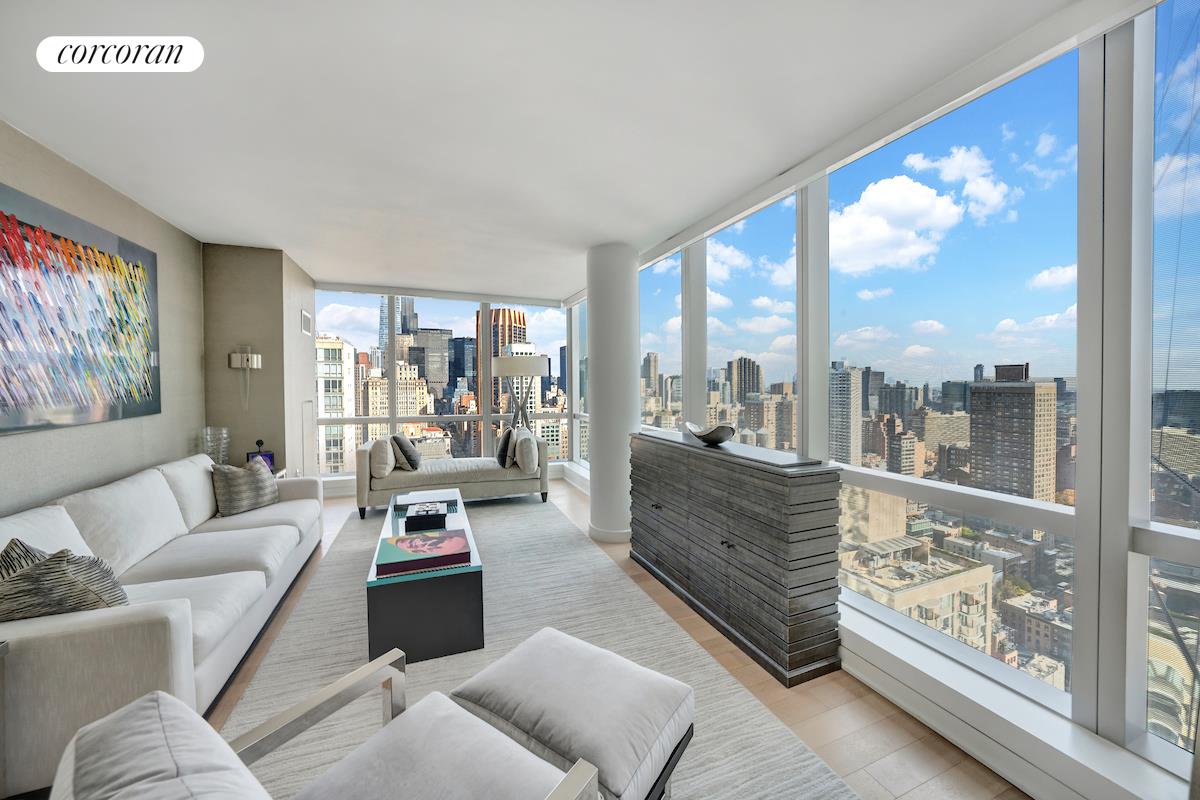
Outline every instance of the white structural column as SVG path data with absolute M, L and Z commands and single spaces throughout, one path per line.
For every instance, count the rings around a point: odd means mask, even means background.
M 588 343 L 587 357 L 590 466 L 590 536 L 597 541 L 624 542 L 630 539 L 630 435 L 639 430 L 638 368 L 639 364 L 638 319 L 638 253 L 632 246 L 621 243 L 609 243 L 592 247 L 587 255 Z

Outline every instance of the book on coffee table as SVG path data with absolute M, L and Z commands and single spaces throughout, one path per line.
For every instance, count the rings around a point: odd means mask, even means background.
M 410 572 L 448 567 L 469 563 L 471 556 L 470 542 L 464 530 L 439 530 L 414 534 L 387 537 L 381 540 L 376 557 L 376 574 L 381 577 L 402 574 Z

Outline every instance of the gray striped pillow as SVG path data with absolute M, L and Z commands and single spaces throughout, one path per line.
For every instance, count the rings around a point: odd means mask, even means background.
M 39 549 L 26 544 L 18 539 L 11 539 L 4 549 L 0 554 L 0 581 L 6 580 L 14 574 L 47 558 L 49 554 Z
M 26 566 L 0 581 L 0 623 L 29 618 L 125 605 L 129 602 L 126 594 L 109 565 L 102 559 L 92 556 L 78 556 L 64 549 Z M 14 539 L 4 551 L 7 556 L 13 548 Z M 29 552 L 42 552 L 19 543 Z
M 278 502 L 278 488 L 273 474 L 261 458 L 256 457 L 244 468 L 227 465 L 214 464 L 212 476 L 218 511 L 218 516 L 231 516 Z

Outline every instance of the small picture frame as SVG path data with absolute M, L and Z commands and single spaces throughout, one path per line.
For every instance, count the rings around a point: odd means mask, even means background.
M 275 472 L 273 451 L 254 451 L 246 453 L 246 463 L 248 464 L 256 457 L 262 458 L 273 474 Z
M 307 310 L 301 309 L 301 319 L 300 324 L 302 333 L 311 336 L 313 332 L 313 320 L 311 315 Z

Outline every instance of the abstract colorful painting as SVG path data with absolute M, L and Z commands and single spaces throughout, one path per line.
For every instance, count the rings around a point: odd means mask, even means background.
M 161 413 L 158 346 L 157 269 L 155 253 L 6 186 L 0 184 L 0 434 L 100 422 Z

